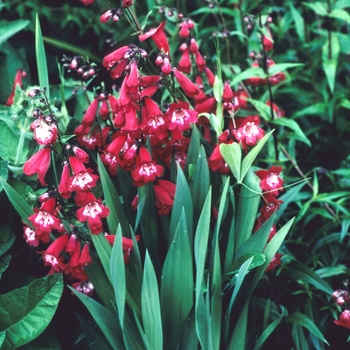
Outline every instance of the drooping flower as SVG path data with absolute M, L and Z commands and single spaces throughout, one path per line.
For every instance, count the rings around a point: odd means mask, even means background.
M 158 213 L 160 215 L 169 215 L 171 210 L 173 206 L 176 188 L 176 185 L 169 181 L 161 179 L 160 178 L 154 186 L 155 202 L 156 206 L 159 210 Z
M 104 206 L 101 199 L 97 199 L 92 192 L 80 192 L 76 195 L 75 200 L 77 205 L 83 207 L 76 210 L 77 219 L 81 222 L 85 222 L 87 221 L 90 228 L 92 234 L 99 234 L 103 229 L 103 225 L 101 219 L 107 217 L 110 211 L 108 207 Z
M 257 116 L 249 116 L 244 118 L 236 118 L 237 130 L 233 130 L 232 132 L 237 141 L 241 142 L 243 150 L 247 150 L 248 146 L 255 146 L 258 140 L 262 139 L 264 135 L 264 130 L 259 127 L 260 122 L 260 118 Z
M 80 266 L 84 267 L 92 264 L 92 261 L 89 250 L 89 243 L 85 243 L 85 244 L 81 252 L 81 254 L 78 263 Z
M 157 28 L 153 28 L 146 32 L 146 33 L 139 35 L 139 40 L 142 42 L 149 38 L 151 38 L 154 42 L 159 50 L 164 52 L 165 54 L 169 54 L 170 52 L 168 41 L 164 31 L 164 28 L 166 24 L 166 22 L 162 22 Z
M 281 264 L 281 259 L 283 255 L 284 254 L 281 254 L 277 253 L 271 260 L 268 266 L 265 271 L 265 273 L 270 272 L 268 271 L 274 270 L 277 266 Z
M 26 72 L 20 69 L 18 69 L 14 81 L 13 88 L 12 86 L 12 91 L 5 104 L 6 106 L 10 106 L 13 104 L 14 100 L 15 93 L 17 85 L 20 87 L 22 87 L 22 77 L 26 77 Z
M 336 325 L 344 327 L 350 329 L 350 309 L 346 309 L 340 314 L 339 319 L 340 320 L 334 320 L 334 322 Z
M 23 173 L 28 176 L 31 176 L 35 174 L 38 174 L 38 179 L 41 185 L 43 186 L 47 186 L 44 179 L 47 172 L 49 168 L 51 159 L 50 156 L 51 148 L 49 147 L 45 147 L 33 155 L 24 165 L 23 169 Z
M 180 101 L 179 103 L 175 103 L 171 104 L 166 114 L 168 123 L 168 129 L 173 130 L 177 129 L 181 132 L 191 129 L 191 123 L 196 123 L 198 114 L 196 110 L 190 110 L 188 103 Z
M 97 97 L 96 96 L 86 111 L 82 120 L 82 124 L 85 126 L 90 126 L 90 127 L 94 124 L 99 102 L 99 98 Z
M 38 118 L 30 125 L 30 129 L 34 134 L 34 138 L 38 144 L 42 145 L 46 145 L 55 144 L 56 142 L 58 132 L 57 125 L 54 123 L 48 124 L 44 119 L 40 118 Z
M 30 216 L 28 219 L 32 224 L 35 229 L 35 233 L 37 238 L 44 242 L 49 242 L 49 236 L 52 230 L 61 230 L 61 220 L 55 216 L 56 204 L 56 198 L 51 198 L 45 202 L 41 205 L 40 209 L 35 209 L 36 213 Z
M 192 98 L 199 94 L 200 92 L 199 88 L 188 78 L 182 73 L 178 70 L 174 68 L 173 70 L 174 74 L 175 77 L 181 87 L 184 91 L 184 92 L 188 97 Z
M 135 185 L 138 186 L 142 186 L 147 183 L 155 181 L 157 177 L 159 177 L 163 174 L 164 170 L 163 166 L 159 165 L 154 161 L 152 161 L 150 155 L 148 151 L 145 147 L 141 147 L 138 156 L 135 170 L 132 171 L 131 175 Z
M 63 167 L 63 169 L 60 181 L 58 188 L 58 191 L 61 197 L 64 198 L 70 198 L 71 194 L 71 192 L 69 189 L 68 185 L 68 181 L 70 177 L 70 172 L 68 164 L 64 164 Z
M 122 248 L 124 252 L 124 263 L 128 263 L 130 259 L 131 252 L 132 252 L 134 248 L 133 244 L 133 240 L 129 238 L 123 237 L 122 238 Z M 116 237 L 115 235 L 105 234 L 105 236 L 108 242 L 112 245 L 114 244 L 115 238 Z M 136 235 L 135 238 L 137 242 L 139 241 L 140 237 L 140 235 Z
M 278 196 L 279 192 L 279 191 L 283 191 L 283 187 L 284 181 L 279 177 L 278 176 L 281 172 L 283 167 L 279 166 L 272 166 L 270 169 L 266 170 L 259 170 L 254 173 L 259 177 L 260 181 L 260 188 L 264 191 L 266 191 L 270 193 L 274 196 Z
M 108 69 L 106 70 L 108 70 L 117 64 L 118 64 L 118 62 L 125 58 L 125 56 L 130 49 L 130 46 L 123 46 L 104 57 L 103 60 L 102 65 Z
M 59 259 L 60 256 L 66 246 L 68 241 L 69 235 L 65 234 L 55 239 L 53 242 L 44 253 L 43 255 L 44 265 L 47 266 L 51 266 L 51 270 L 55 272 L 60 272 L 62 269 L 64 265 L 62 263 Z
M 72 156 L 68 159 L 74 175 L 68 179 L 68 190 L 71 192 L 75 191 L 78 192 L 83 192 L 87 191 L 96 186 L 99 176 L 92 174 L 93 170 L 85 167 L 85 165 L 77 158 Z

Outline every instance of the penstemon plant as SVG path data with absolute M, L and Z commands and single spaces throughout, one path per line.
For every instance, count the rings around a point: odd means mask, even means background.
M 21 327 L 13 328 L 17 321 L 38 315 L 19 311 L 17 319 L 5 319 L 0 332 L 0 344 L 9 349 L 28 343 L 46 328 L 56 310 L 63 288 L 62 278 L 72 294 L 84 304 L 99 330 L 80 318 L 81 327 L 90 347 L 125 349 L 259 349 L 281 328 L 287 337 L 280 342 L 296 349 L 311 345 L 321 349 L 327 341 L 310 313 L 289 309 L 274 294 L 270 275 L 277 281 L 276 268 L 293 259 L 283 244 L 295 220 L 284 214 L 290 203 L 299 198 L 306 177 L 293 183 L 284 183 L 283 168 L 290 155 L 282 143 L 287 127 L 298 141 L 310 146 L 310 141 L 295 120 L 286 118 L 285 113 L 276 103 L 274 95 L 278 87 L 291 81 L 287 70 L 297 68 L 303 64 L 275 62 L 271 57 L 275 46 L 273 39 L 273 18 L 263 13 L 257 0 L 257 14 L 241 17 L 247 46 L 249 67 L 243 70 L 229 61 L 228 30 L 216 34 L 210 45 L 198 37 L 198 24 L 189 16 L 171 7 L 161 6 L 157 14 L 149 13 L 139 20 L 133 1 L 122 1 L 121 8 L 109 8 L 99 18 L 103 25 L 120 25 L 128 22 L 135 34 L 103 57 L 101 67 L 80 55 L 65 55 L 59 65 L 61 84 L 57 95 L 50 89 L 44 45 L 38 15 L 36 19 L 36 57 L 40 84 L 22 91 L 23 70 L 18 70 L 11 94 L 7 101 L 9 140 L 19 139 L 15 153 L 1 164 L 0 185 L 23 220 L 23 238 L 42 258 L 43 263 L 48 269 L 47 276 L 27 288 L 42 290 L 42 297 L 31 301 L 36 312 L 41 312 L 47 299 L 54 298 L 47 318 L 36 332 L 25 336 Z M 301 267 L 302 279 L 326 293 L 333 293 L 328 284 L 306 267 Z M 69 88 L 84 111 L 82 117 L 70 115 L 66 92 Z M 6 179 L 12 176 L 15 180 L 31 184 L 26 203 L 13 182 Z M 340 306 L 347 302 L 348 292 L 339 290 L 332 294 Z M 19 290 L 6 293 L 8 299 L 0 300 L 0 305 L 13 303 L 20 294 Z M 101 71 L 108 71 L 110 80 L 94 85 Z M 349 312 L 345 309 L 337 324 L 347 326 Z M 223 18 L 219 4 L 212 3 L 219 15 Z M 94 2 L 79 0 L 87 7 Z M 0 257 L 10 248 L 9 244 L 0 253 Z

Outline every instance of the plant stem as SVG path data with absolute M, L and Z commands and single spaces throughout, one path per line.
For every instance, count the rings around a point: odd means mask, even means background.
M 20 161 L 22 156 L 22 152 L 24 144 L 25 137 L 26 131 L 28 124 L 28 117 L 25 118 L 24 124 L 21 128 L 20 131 L 20 135 L 19 142 L 17 148 L 16 156 L 14 166 L 16 166 L 16 167 L 20 165 Z

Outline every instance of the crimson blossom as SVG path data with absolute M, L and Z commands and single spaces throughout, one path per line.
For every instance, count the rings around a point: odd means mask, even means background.
M 350 329 L 350 311 L 349 309 L 345 309 L 341 314 L 340 313 L 339 320 L 334 320 L 334 323 L 337 325 Z
M 272 195 L 274 196 L 278 196 L 279 192 L 280 191 L 284 191 L 282 187 L 284 183 L 284 181 L 279 177 L 278 176 L 281 172 L 283 167 L 279 166 L 272 166 L 270 169 L 266 170 L 259 170 L 254 173 L 259 177 L 260 181 L 260 187 L 263 191 L 267 191 L 268 192 Z
M 77 205 L 82 207 L 77 210 L 76 213 L 77 219 L 81 222 L 85 222 L 87 221 L 90 228 L 92 234 L 99 234 L 103 229 L 103 225 L 101 219 L 107 217 L 110 211 L 108 207 L 104 206 L 101 199 L 97 199 L 92 192 L 80 192 L 76 195 L 75 200 Z
M 41 185 L 44 186 L 48 186 L 45 182 L 44 178 L 49 168 L 51 159 L 50 156 L 51 148 L 49 147 L 45 147 L 36 153 L 24 164 L 23 173 L 28 176 L 31 176 L 35 174 L 38 174 L 38 179 Z

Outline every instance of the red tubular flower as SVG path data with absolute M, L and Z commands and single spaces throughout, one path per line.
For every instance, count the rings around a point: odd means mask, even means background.
M 74 154 L 80 161 L 84 163 L 88 163 L 89 161 L 89 155 L 85 151 L 78 147 L 74 146 L 72 148 Z
M 84 6 L 89 6 L 93 4 L 94 4 L 94 0 L 78 0 L 83 3 Z
M 110 9 L 108 10 L 104 13 L 101 15 L 99 19 L 101 23 L 105 24 L 106 23 L 114 16 L 115 12 L 115 10 Z
M 45 182 L 44 178 L 49 168 L 50 164 L 50 159 L 51 161 L 50 154 L 51 150 L 50 147 L 45 147 L 36 153 L 24 164 L 23 173 L 28 176 L 35 175 L 33 174 L 38 174 L 38 179 L 39 181 L 42 186 L 48 186 Z
M 51 233 L 52 229 L 59 230 L 61 229 L 61 220 L 55 216 L 56 204 L 56 198 L 51 198 L 45 202 L 41 205 L 40 209 L 35 209 L 36 213 L 30 216 L 28 219 L 32 224 L 35 229 L 35 233 L 37 238 L 44 242 L 48 242 L 49 238 L 49 234 Z
M 18 84 L 21 88 L 22 86 L 22 77 L 26 77 L 26 72 L 20 69 L 18 69 L 16 74 L 14 82 L 12 89 L 12 91 L 5 104 L 6 106 L 10 106 L 13 104 L 16 87 Z
M 81 254 L 81 246 L 79 241 L 77 240 L 75 240 L 74 245 L 70 254 L 71 254 L 69 261 L 69 267 L 74 268 L 78 267 L 79 265 L 79 261 Z M 68 250 L 68 244 L 70 243 L 69 240 L 66 249 L 67 252 Z
M 142 42 L 147 39 L 150 38 L 154 41 L 157 47 L 160 51 L 163 50 L 165 54 L 169 54 L 170 52 L 168 41 L 164 31 L 164 28 L 166 24 L 166 22 L 162 22 L 157 28 L 153 28 L 151 29 L 147 32 L 143 34 L 139 35 L 139 39 L 141 43 Z
M 270 169 L 266 170 L 260 170 L 255 172 L 255 174 L 259 177 L 260 181 L 260 187 L 263 191 L 267 191 L 268 192 L 272 195 L 274 196 L 278 196 L 279 192 L 280 191 L 284 191 L 282 187 L 284 183 L 282 179 L 278 177 L 282 170 L 282 166 L 272 166 Z
M 110 211 L 108 207 L 104 206 L 101 199 L 97 199 L 92 192 L 79 192 L 76 196 L 75 200 L 77 205 L 82 207 L 77 210 L 76 213 L 77 219 L 81 222 L 85 222 L 87 221 L 90 228 L 92 234 L 99 234 L 103 229 L 103 225 L 101 219 L 107 217 Z
M 52 123 L 50 125 L 44 120 L 40 118 L 39 118 L 33 122 L 30 126 L 30 130 L 34 133 L 34 138 L 38 144 L 42 145 L 46 145 L 55 144 L 56 142 L 58 132 L 56 124 Z
M 133 244 L 133 240 L 129 238 L 123 237 L 122 238 L 122 248 L 124 252 L 124 263 L 128 263 L 130 259 L 131 252 L 132 252 L 134 248 Z M 112 245 L 114 244 L 114 241 L 116 236 L 115 235 L 105 234 L 105 236 L 108 242 Z M 136 235 L 135 238 L 137 242 L 139 241 L 140 237 L 140 235 Z
M 177 69 L 182 72 L 185 73 L 190 73 L 191 69 L 190 51 L 189 49 L 185 49 L 182 53 L 182 56 L 178 64 Z
M 94 287 L 90 281 L 79 281 L 81 282 L 72 283 L 72 287 L 78 291 L 88 296 L 92 296 L 93 295 Z
M 276 117 L 279 118 L 284 117 L 285 115 L 285 111 L 280 108 L 274 103 L 272 103 L 272 108 L 276 114 Z M 271 101 L 269 100 L 265 103 L 269 106 L 271 106 Z
M 43 258 L 45 266 L 51 266 L 51 270 L 55 272 L 60 272 L 64 266 L 60 260 L 59 261 L 59 257 L 62 252 L 65 248 L 67 244 L 69 236 L 69 235 L 65 234 L 57 238 L 48 248 L 43 254 Z
M 334 320 L 334 323 L 337 325 L 350 329 L 350 311 L 349 309 L 345 309 L 341 314 L 340 313 L 339 320 Z
M 94 124 L 99 102 L 99 98 L 97 96 L 90 105 L 85 113 L 85 114 L 82 120 L 82 124 L 85 126 L 90 126 L 90 127 Z
M 137 161 L 136 168 L 131 173 L 132 178 L 136 186 L 142 186 L 147 183 L 155 181 L 157 177 L 163 176 L 164 169 L 162 166 L 157 164 L 156 162 L 152 161 L 149 153 L 147 149 L 142 146 L 139 151 L 139 155 Z
M 127 8 L 133 5 L 133 4 L 132 0 L 123 0 L 122 2 L 122 6 L 123 8 Z
M 270 272 L 268 271 L 274 270 L 277 266 L 281 264 L 281 259 L 283 255 L 284 254 L 279 254 L 277 253 L 271 260 L 268 266 L 265 271 L 265 273 Z
M 181 87 L 184 91 L 184 92 L 188 97 L 192 98 L 199 94 L 200 92 L 199 88 L 188 78 L 182 73 L 178 70 L 174 68 L 173 70 L 174 74 L 175 77 Z
M 107 68 L 108 71 L 111 68 L 124 58 L 125 58 L 126 53 L 130 50 L 130 47 L 128 46 L 122 46 L 108 55 L 103 58 L 103 60 L 102 65 Z
M 169 109 L 166 113 L 168 124 L 168 129 L 173 130 L 177 129 L 181 132 L 188 130 L 192 127 L 190 123 L 197 123 L 198 112 L 194 110 L 190 110 L 188 103 L 179 101 L 179 103 L 175 103 L 171 104 Z
M 85 244 L 81 252 L 81 254 L 78 263 L 80 266 L 84 267 L 92 264 L 92 261 L 89 250 L 89 243 L 85 243 Z
M 195 59 L 196 65 L 199 71 L 204 71 L 204 70 L 206 66 L 206 62 L 204 58 L 202 56 L 199 51 L 196 51 L 195 54 Z
M 187 21 L 183 21 L 179 26 L 180 26 L 179 36 L 183 39 L 185 39 L 189 37 L 190 33 L 189 27 Z
M 64 198 L 70 198 L 71 194 L 68 186 L 68 182 L 70 177 L 70 172 L 68 164 L 64 164 L 60 182 L 58 187 L 58 191 L 61 197 Z
M 263 36 L 263 44 L 265 51 L 269 51 L 273 49 L 274 45 L 272 38 L 271 32 L 269 28 L 267 27 L 265 27 L 268 33 L 268 36 L 264 35 Z
M 166 75 L 169 75 L 170 74 L 172 70 L 172 65 L 171 67 L 170 61 L 168 57 L 164 57 L 163 62 L 161 67 L 161 71 Z
M 216 145 L 211 155 L 208 160 L 208 164 L 210 169 L 215 172 L 228 175 L 230 172 L 230 170 L 227 164 L 223 158 L 220 152 L 219 145 Z
M 155 203 L 157 208 L 159 209 L 158 214 L 161 215 L 169 215 L 173 206 L 174 198 L 176 189 L 176 185 L 169 181 L 159 179 L 155 185 L 154 184 Z
M 73 171 L 74 175 L 68 179 L 68 191 L 72 192 L 74 191 L 78 192 L 82 192 L 87 191 L 96 186 L 99 176 L 92 174 L 93 170 L 89 168 L 87 169 L 84 165 L 78 158 L 72 156 L 69 158 L 69 162 Z
M 213 86 L 215 81 L 215 76 L 211 70 L 207 67 L 205 67 L 205 72 L 208 82 L 211 86 Z
M 264 135 L 264 130 L 259 127 L 260 122 L 260 118 L 257 116 L 250 116 L 243 118 L 236 118 L 237 130 L 232 131 L 233 136 L 235 137 L 237 141 L 241 142 L 243 149 L 247 150 L 248 146 L 255 146 L 258 140 L 262 139 Z
M 245 80 L 245 84 L 248 85 L 255 87 L 262 85 L 267 83 L 266 79 L 259 77 L 252 77 L 250 78 Z M 252 66 L 252 68 L 258 68 L 259 66 L 259 62 L 257 61 L 253 61 Z

